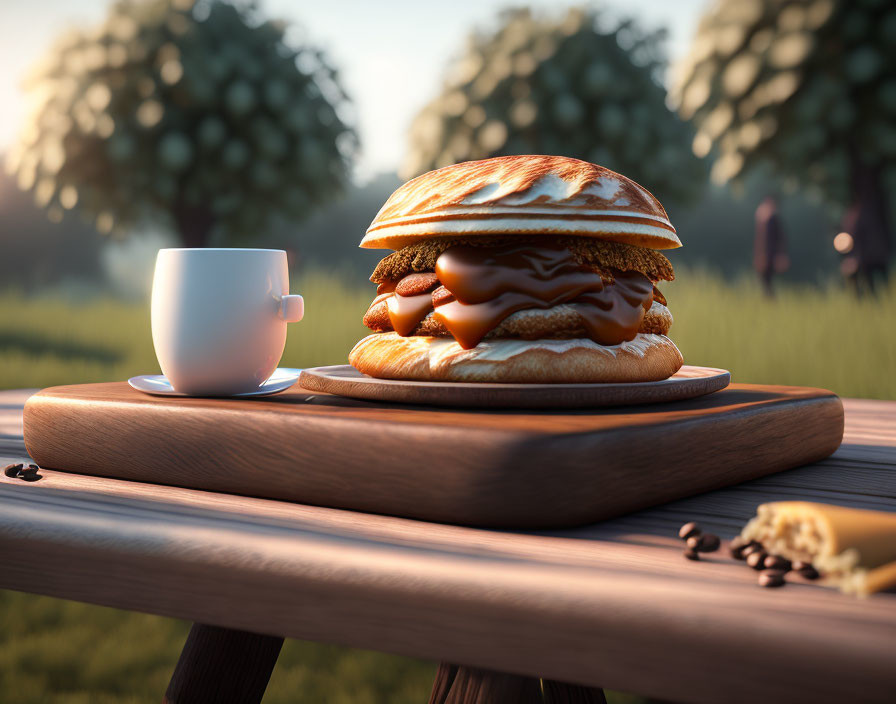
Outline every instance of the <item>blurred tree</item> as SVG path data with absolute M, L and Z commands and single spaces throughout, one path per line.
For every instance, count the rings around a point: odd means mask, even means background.
M 738 179 L 744 173 L 764 165 L 780 175 L 791 188 L 803 187 L 842 211 L 849 206 L 856 252 L 865 281 L 872 286 L 875 273 L 885 273 L 891 249 L 887 195 L 896 193 L 896 9 L 891 2 L 870 0 L 720 0 L 703 16 L 688 57 L 678 69 L 672 96 L 682 116 L 699 126 L 692 146 L 698 157 L 717 152 L 711 175 L 719 183 Z
M 302 219 L 322 200 L 342 190 L 356 145 L 355 133 L 339 115 L 349 102 L 334 71 L 318 48 L 293 48 L 285 41 L 283 23 L 260 20 L 252 6 L 237 6 L 218 0 L 122 0 L 112 5 L 105 21 L 96 29 L 65 34 L 25 84 L 36 99 L 36 112 L 8 156 L 8 168 L 54 221 L 61 219 L 64 210 L 78 209 L 103 232 L 122 232 L 139 221 L 159 219 L 174 229 L 186 246 L 208 246 L 212 237 L 230 243 L 252 239 L 273 218 Z
M 407 177 L 460 161 L 504 155 L 535 153 L 571 156 L 597 163 L 625 174 L 653 191 L 660 199 L 687 200 L 699 193 L 706 180 L 704 166 L 687 148 L 694 132 L 665 106 L 665 91 L 658 80 L 665 63 L 659 46 L 666 32 L 643 33 L 632 21 L 624 21 L 611 28 L 602 28 L 605 18 L 593 9 L 572 9 L 561 19 L 539 18 L 524 8 L 502 12 L 500 28 L 493 34 L 473 33 L 464 52 L 451 68 L 441 94 L 421 111 L 411 127 L 409 153 L 402 172 Z

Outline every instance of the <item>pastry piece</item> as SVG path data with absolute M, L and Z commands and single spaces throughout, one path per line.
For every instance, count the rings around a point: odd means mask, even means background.
M 830 583 L 836 585 L 844 592 L 862 595 L 896 587 L 896 513 L 855 509 L 825 504 L 793 501 L 768 503 L 758 506 L 756 515 L 741 532 L 741 538 L 746 541 L 753 540 L 759 541 L 769 554 L 779 555 L 793 561 L 809 562 Z

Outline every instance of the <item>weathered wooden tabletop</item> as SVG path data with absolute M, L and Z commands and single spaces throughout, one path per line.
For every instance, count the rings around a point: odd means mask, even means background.
M 811 583 L 794 583 L 773 591 L 756 587 L 756 573 L 718 552 L 695 564 L 684 559 L 675 533 L 683 521 L 694 520 L 725 538 L 732 537 L 762 501 L 799 498 L 896 512 L 896 402 L 847 400 L 844 445 L 826 461 L 583 528 L 529 533 L 482 530 L 43 470 L 39 482 L 0 477 L 0 587 L 161 614 L 233 628 L 367 648 L 638 693 L 680 702 L 891 701 L 896 687 L 896 593 L 859 600 Z M 0 392 L 0 464 L 25 458 L 20 416 L 28 391 Z

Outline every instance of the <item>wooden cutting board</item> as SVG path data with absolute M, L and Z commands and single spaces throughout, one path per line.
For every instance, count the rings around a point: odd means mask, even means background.
M 512 528 L 560 527 L 588 523 L 820 460 L 839 447 L 843 430 L 843 408 L 838 397 L 825 390 L 797 387 L 733 385 L 710 396 L 672 403 L 598 410 L 508 410 L 442 409 L 362 401 L 293 389 L 279 395 L 251 400 L 150 397 L 121 382 L 48 388 L 29 398 L 24 411 L 24 438 L 29 453 L 40 466 L 74 472 L 459 524 Z

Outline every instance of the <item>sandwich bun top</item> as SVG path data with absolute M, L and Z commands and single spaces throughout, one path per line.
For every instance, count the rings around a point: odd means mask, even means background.
M 453 237 L 561 234 L 586 237 L 656 249 L 678 248 L 681 243 L 663 207 L 651 193 L 627 177 L 600 166 L 568 157 L 537 155 L 523 155 L 464 162 L 425 173 L 398 188 L 378 212 L 361 243 L 362 248 L 398 249 L 422 240 Z

